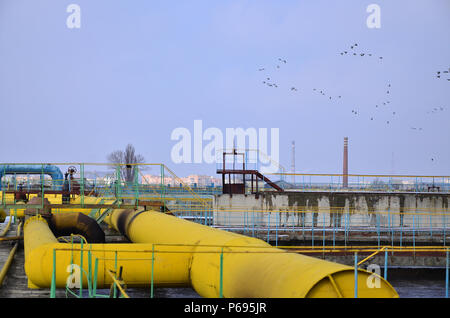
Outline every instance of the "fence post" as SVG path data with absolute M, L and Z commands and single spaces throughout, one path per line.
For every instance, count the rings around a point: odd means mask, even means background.
M 53 267 L 52 274 L 51 289 L 50 298 L 55 298 L 56 296 L 56 251 L 57 250 L 53 249 Z
M 449 298 L 449 251 L 447 248 L 446 253 L 446 298 Z
M 138 206 L 139 202 L 139 190 L 138 186 L 139 184 L 138 179 L 139 169 L 137 165 L 135 165 L 134 168 L 134 184 L 135 190 L 135 205 Z
M 154 244 L 152 244 L 152 260 L 151 265 L 152 263 L 151 270 L 151 288 L 150 295 L 152 299 L 154 296 Z
M 384 279 L 387 280 L 388 263 L 388 249 L 386 246 L 385 253 L 385 257 L 384 272 Z
M 314 246 L 314 212 L 312 212 L 312 218 L 311 222 L 312 222 L 311 232 L 312 246 Z
M 81 203 L 81 207 L 84 207 L 84 191 L 85 187 L 84 180 L 84 165 L 82 162 L 80 165 L 80 176 L 81 180 L 80 189 Z
M 276 235 L 276 240 L 275 245 L 277 248 L 278 244 L 278 220 L 280 216 L 280 213 L 282 212 L 279 211 L 274 213 L 276 213 L 276 227 L 275 231 Z
M 96 256 L 95 260 L 94 271 L 93 288 L 93 297 L 95 297 L 96 296 L 97 282 L 98 264 L 98 259 Z
M 358 260 L 357 252 L 355 252 L 354 255 L 354 289 L 354 298 L 358 298 L 358 280 L 357 282 L 358 276 L 358 272 L 357 274 L 358 268 L 358 264 L 357 260 Z
M 79 297 L 82 298 L 83 282 L 83 239 L 81 239 L 80 250 L 80 282 Z
M 89 298 L 91 298 L 93 297 L 92 292 L 92 254 L 91 256 L 92 243 L 89 248 L 88 255 L 88 286 Z
M 41 164 L 41 207 L 43 210 L 44 206 L 44 172 L 43 174 L 44 168 L 43 170 L 44 166 L 45 165 Z

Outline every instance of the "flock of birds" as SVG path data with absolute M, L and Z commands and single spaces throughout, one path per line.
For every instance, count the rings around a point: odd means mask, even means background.
M 262 82 L 262 84 L 267 86 L 269 87 L 278 88 L 279 86 L 274 82 L 272 81 L 271 83 L 271 79 L 268 75 Z M 278 57 L 278 62 L 276 66 L 276 69 L 280 69 L 280 64 L 287 64 L 287 62 L 285 59 L 279 58 Z M 296 87 L 292 86 L 290 87 L 290 91 L 298 91 L 298 89 Z M 261 72 L 266 71 L 266 68 L 259 68 L 258 71 Z
M 375 105 L 374 109 L 371 108 L 369 117 L 370 121 L 374 121 L 377 115 L 382 115 L 381 111 L 390 116 L 389 118 L 384 117 L 385 123 L 386 125 L 390 125 L 392 119 L 397 113 L 393 107 L 388 107 L 391 103 L 390 99 L 392 86 L 390 83 L 387 83 L 385 88 L 384 101 Z M 371 53 L 364 52 L 360 52 L 358 43 L 354 43 L 350 48 L 350 49 L 339 53 L 343 56 L 375 57 L 380 61 L 384 60 L 382 56 L 377 56 Z M 340 95 L 328 95 L 325 91 L 325 89 L 313 88 L 312 91 L 325 97 L 329 100 L 338 100 L 343 97 Z M 450 82 L 450 67 L 448 70 L 436 71 L 436 78 L 440 79 L 443 78 Z M 270 75 L 266 75 L 265 79 L 262 82 L 263 85 L 274 88 L 279 88 L 279 85 L 271 79 Z M 280 65 L 287 65 L 287 60 L 283 58 L 279 58 L 275 67 L 276 71 L 282 67 Z M 436 107 L 426 112 L 429 114 L 434 114 L 440 112 L 445 111 L 445 107 Z M 362 115 L 358 108 L 350 110 L 353 116 L 358 116 Z M 289 90 L 292 92 L 296 92 L 300 89 L 294 86 L 290 86 Z M 410 127 L 411 130 L 418 131 L 422 131 L 423 127 Z M 260 72 L 266 71 L 265 67 L 257 69 Z M 431 158 L 431 161 L 435 162 L 436 158 Z
M 340 52 L 340 55 L 356 56 L 365 57 L 363 56 L 372 57 L 376 57 L 371 53 L 361 52 L 357 52 L 355 51 L 358 46 L 358 44 L 356 43 L 352 45 L 351 44 L 350 49 L 352 51 L 346 51 Z M 383 57 L 382 56 L 378 56 L 378 58 L 381 62 L 383 59 Z

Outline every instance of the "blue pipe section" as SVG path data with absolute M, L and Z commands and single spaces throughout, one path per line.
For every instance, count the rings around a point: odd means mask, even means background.
M 11 174 L 45 174 L 50 176 L 53 180 L 53 189 L 56 190 L 61 188 L 64 179 L 63 174 L 60 169 L 56 166 L 47 164 L 41 165 L 0 165 L 0 191 L 1 189 L 1 180 L 4 175 Z

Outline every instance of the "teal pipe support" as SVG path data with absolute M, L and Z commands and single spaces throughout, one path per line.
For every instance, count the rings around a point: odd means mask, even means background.
M 81 239 L 80 250 L 80 284 L 79 297 L 82 298 L 83 282 L 83 248 L 83 239 Z
M 221 249 L 220 260 L 220 281 L 219 294 L 219 298 L 223 298 L 223 248 Z
M 92 246 L 91 244 L 88 253 L 88 282 L 89 298 L 91 298 L 93 297 L 92 288 L 92 257 L 91 252 Z
M 387 280 L 388 263 L 388 248 L 386 248 L 385 251 L 385 256 L 384 271 L 384 279 Z
M 57 250 L 53 249 L 53 265 L 52 276 L 51 289 L 50 298 L 55 298 L 56 296 L 56 251 Z
M 98 266 L 98 259 L 96 256 L 94 264 L 94 269 L 93 286 L 93 297 L 96 297 L 97 285 Z
M 117 251 L 115 251 L 115 276 L 117 279 Z M 113 298 L 116 298 L 117 296 L 116 284 L 114 281 L 113 286 Z
M 80 164 L 80 176 L 81 182 L 80 187 L 81 203 L 81 207 L 84 207 L 84 178 L 84 164 Z

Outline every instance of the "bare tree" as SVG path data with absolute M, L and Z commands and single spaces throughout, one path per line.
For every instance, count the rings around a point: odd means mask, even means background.
M 137 164 L 146 162 L 143 156 L 135 153 L 135 149 L 132 144 L 128 144 L 125 149 L 125 151 L 119 150 L 115 151 L 108 155 L 107 159 L 110 163 L 117 164 L 121 164 L 120 169 L 121 179 L 127 182 L 133 182 L 135 177 L 135 173 Z M 110 167 L 116 169 L 117 169 L 117 165 L 116 167 Z

